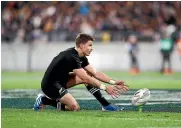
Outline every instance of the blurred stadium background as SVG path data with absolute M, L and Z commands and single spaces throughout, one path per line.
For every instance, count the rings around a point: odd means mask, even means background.
M 135 2 L 131 1 L 127 2 L 119 1 L 121 2 L 110 2 L 108 1 L 104 2 L 86 1 L 73 2 L 69 1 L 65 2 L 61 1 L 41 2 L 22 1 L 14 2 L 3 1 L 1 6 L 2 14 L 1 16 L 2 20 L 1 24 L 2 66 L 2 71 L 35 71 L 39 70 L 44 71 L 51 60 L 57 53 L 66 48 L 73 46 L 74 40 L 77 34 L 81 32 L 83 33 L 87 33 L 94 36 L 96 40 L 94 47 L 94 51 L 89 61 L 98 69 L 111 70 L 117 70 L 128 71 L 130 67 L 130 60 L 128 52 L 129 43 L 127 38 L 131 35 L 136 35 L 139 49 L 138 60 L 141 71 L 159 71 L 161 67 L 161 62 L 162 60 L 160 52 L 160 44 L 159 39 L 161 38 L 162 34 L 166 32 L 173 40 L 173 51 L 171 55 L 172 65 L 173 70 L 177 72 L 181 70 L 177 43 L 181 37 L 180 36 L 181 20 L 180 11 L 180 1 L 174 2 L 165 1 L 159 2 L 156 1 L 152 2 Z
M 2 122 L 3 126 L 9 128 L 17 125 L 17 127 L 30 127 L 30 122 L 18 125 L 14 119 L 21 116 L 13 116 L 14 111 L 18 115 L 22 112 L 21 109 L 31 109 L 36 96 L 40 91 L 40 84 L 44 72 L 54 56 L 64 49 L 74 46 L 74 39 L 78 33 L 86 33 L 94 36 L 96 40 L 93 46 L 94 50 L 91 56 L 88 57 L 90 62 L 96 69 L 104 72 L 115 79 L 122 79 L 127 82 L 131 89 L 127 94 L 123 94 L 120 98 L 113 100 L 107 94 L 103 92 L 104 96 L 109 100 L 115 104 L 125 106 L 126 111 L 137 111 L 136 107 L 132 106 L 130 100 L 135 91 L 141 88 L 149 88 L 151 91 L 151 98 L 148 104 L 145 106 L 144 111 L 155 112 L 181 112 L 181 32 L 181 1 L 155 1 L 151 2 L 141 1 L 119 1 L 115 2 L 103 1 L 98 2 L 90 1 L 38 1 L 1 1 L 1 80 Z M 82 85 L 69 90 L 78 101 L 82 109 L 100 110 L 101 106 L 95 101 L 94 97 L 87 92 Z M 162 56 L 160 51 L 161 47 L 160 41 L 165 34 L 172 39 L 171 60 L 171 64 L 172 72 L 161 74 Z M 131 63 L 129 51 L 130 47 L 129 37 L 133 35 L 137 38 L 138 51 L 137 54 L 138 63 L 140 72 L 132 72 L 131 67 Z M 179 120 L 170 119 L 177 122 L 171 126 L 179 127 Z M 132 112 L 128 118 L 123 121 L 128 121 L 132 116 L 138 118 Z M 144 125 L 154 126 L 155 119 L 152 123 L 148 122 Z M 141 126 L 142 122 L 131 126 L 129 121 L 130 127 Z M 169 126 L 159 121 L 160 126 Z M 49 126 L 43 119 L 44 127 Z M 28 115 L 25 110 L 25 118 Z M 133 125 L 136 119 L 132 119 Z M 149 118 L 150 114 L 144 118 Z M 168 118 L 168 115 L 162 118 Z M 72 120 L 75 119 L 73 114 Z M 38 126 L 39 122 L 34 125 Z M 157 119 L 155 116 L 151 118 Z
M 152 2 L 140 1 L 123 1 L 115 2 L 103 1 L 99 2 L 91 1 L 50 1 L 17 1 L 1 1 L 1 60 L 2 90 L 1 94 L 2 98 L 2 108 L 31 108 L 37 93 L 40 92 L 39 87 L 43 73 L 54 56 L 66 48 L 74 46 L 74 39 L 78 33 L 86 33 L 94 36 L 96 40 L 94 44 L 94 50 L 92 54 L 89 58 L 90 63 L 98 70 L 104 71 L 109 75 L 116 79 L 121 78 L 127 82 L 132 90 L 129 93 L 122 96 L 122 101 L 123 105 L 130 105 L 130 99 L 136 90 L 133 89 L 147 88 L 152 89 L 153 96 L 151 100 L 152 104 L 157 104 L 161 103 L 171 105 L 176 104 L 173 110 L 168 107 L 162 110 L 163 106 L 156 110 L 148 107 L 148 111 L 175 111 L 180 111 L 181 97 L 181 63 L 179 49 L 179 43 L 181 39 L 181 1 L 163 1 L 160 2 L 156 1 Z M 160 40 L 165 33 L 172 39 L 171 66 L 174 72 L 165 75 L 160 73 L 162 61 L 160 50 Z M 138 55 L 138 61 L 140 74 L 130 74 L 130 65 L 129 49 L 130 45 L 128 39 L 132 34 L 136 37 L 139 50 Z M 77 90 L 71 90 L 73 94 L 77 99 L 81 100 L 81 97 L 86 97 L 79 86 Z M 87 94 L 87 99 L 94 99 L 91 95 Z M 17 102 L 14 104 L 11 97 L 16 98 Z M 29 101 L 22 98 L 31 98 Z M 93 104 L 92 110 L 97 105 Z M 124 100 L 129 104 L 124 104 Z M 27 102 L 23 106 L 22 102 Z M 112 101 L 118 103 L 121 101 Z M 134 110 L 132 107 L 128 110 Z

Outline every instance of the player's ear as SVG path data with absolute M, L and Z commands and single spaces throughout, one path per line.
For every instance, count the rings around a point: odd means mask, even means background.
M 80 43 L 79 47 L 82 49 L 84 46 L 84 44 L 82 43 Z

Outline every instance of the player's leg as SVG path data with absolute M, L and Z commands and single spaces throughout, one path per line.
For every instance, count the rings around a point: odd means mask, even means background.
M 70 88 L 77 85 L 85 83 L 76 75 L 70 75 L 68 81 L 66 85 L 66 88 Z
M 65 104 L 61 103 L 60 105 L 59 101 L 54 100 L 49 98 L 46 96 L 42 94 L 38 94 L 38 95 L 35 102 L 34 106 L 34 110 L 38 110 L 40 109 L 45 105 L 50 105 L 59 109 L 64 110 L 65 110 L 66 106 L 65 108 Z M 67 83 L 66 88 L 70 88 L 76 85 L 83 83 L 83 81 L 78 77 L 74 75 L 70 75 L 69 79 Z M 47 88 L 46 90 L 48 90 Z
M 59 107 L 60 109 L 60 107 L 56 105 L 59 105 L 57 101 L 55 100 L 53 100 L 49 98 L 42 93 L 39 93 L 37 96 L 36 101 L 35 101 L 33 109 L 36 111 L 36 110 L 43 109 L 44 106 L 46 105 L 50 105 L 56 108 Z
M 130 57 L 130 65 L 131 73 L 134 67 L 134 58 L 132 52 L 129 53 Z
M 85 83 L 87 90 L 94 96 L 95 96 L 96 99 L 104 106 L 106 106 L 110 104 L 102 95 L 103 94 L 101 94 L 99 89 L 91 86 L 92 85 L 86 84 Z M 80 84 L 84 84 L 83 82 L 78 76 L 74 75 L 75 76 L 71 76 L 70 75 L 69 80 L 67 83 L 66 87 L 69 88 L 70 88 L 76 85 Z
M 165 53 L 162 51 L 161 50 L 162 60 L 161 68 L 160 72 L 163 73 L 164 73 L 165 67 Z
M 50 105 L 54 107 L 57 107 L 57 101 L 55 100 L 50 99 L 45 96 L 43 96 L 42 99 L 42 104 L 46 105 Z
M 168 72 L 171 73 L 172 73 L 172 69 L 171 60 L 171 56 L 170 58 L 171 54 L 170 56 L 171 53 L 169 51 L 168 56 Z
M 99 102 L 103 107 L 105 110 L 116 111 L 118 110 L 118 107 L 111 104 L 107 101 L 101 93 L 99 89 L 96 88 L 91 86 L 92 85 L 85 84 L 87 89 Z M 69 88 L 73 87 L 74 86 L 79 84 L 83 84 L 83 82 L 78 76 L 74 75 L 69 77 L 69 81 L 67 83 L 66 87 Z
M 50 105 L 55 107 L 59 107 L 56 105 L 60 105 L 59 102 L 61 102 L 61 103 L 66 105 L 67 106 L 69 110 L 73 111 L 77 111 L 79 110 L 79 106 L 77 102 L 73 97 L 72 95 L 68 93 L 68 91 L 59 83 L 57 82 L 51 86 L 44 86 L 42 87 L 42 91 L 43 91 L 45 95 L 42 94 L 37 96 L 34 106 L 34 110 L 38 110 L 41 109 L 42 104 L 43 105 Z M 61 107 L 65 107 L 64 105 Z
M 135 56 L 135 65 L 137 73 L 139 73 L 140 72 L 138 60 L 138 56 L 136 54 Z
M 86 87 L 89 92 L 100 102 L 102 106 L 108 106 L 110 104 L 104 97 L 101 93 L 99 89 L 96 88 L 91 86 L 92 85 L 86 84 L 85 85 Z
M 132 68 L 131 72 L 133 75 L 137 74 L 137 62 L 136 57 L 133 53 L 132 55 Z
M 45 94 L 39 93 L 41 94 L 38 94 L 34 105 L 33 109 L 36 111 L 40 109 L 43 109 L 45 105 L 49 105 L 54 107 L 58 109 L 59 110 L 64 110 L 62 111 L 69 110 L 69 108 L 63 103 L 58 102 L 60 101 L 54 100 L 53 100 L 44 95 Z
M 38 94 L 35 101 L 33 108 L 35 111 L 39 110 L 44 108 L 45 105 L 49 105 L 54 107 L 57 108 L 57 107 L 61 108 L 57 105 L 59 105 L 58 102 L 59 101 L 54 100 L 47 96 L 42 92 Z
M 134 55 L 134 62 L 135 72 L 138 73 L 139 72 L 139 68 L 138 64 L 137 55 Z
M 164 73 L 167 74 L 171 74 L 172 73 L 171 66 L 170 53 L 168 52 L 165 56 L 165 61 L 166 61 L 168 65 L 167 64 L 167 68 L 166 68 Z
M 102 106 L 102 110 L 109 111 L 116 111 L 123 110 L 123 108 L 121 108 L 121 109 L 117 107 L 117 106 L 112 104 L 104 98 L 105 97 L 101 94 L 100 89 L 98 89 L 94 87 L 93 87 L 89 84 L 85 84 L 85 85 L 87 89 L 99 102 L 103 107 Z
M 65 94 L 61 99 L 60 97 L 59 102 L 65 105 L 68 110 L 73 111 L 79 111 L 80 109 L 80 108 L 77 102 L 73 96 L 69 93 Z
M 77 102 L 74 98 L 70 93 L 68 93 L 67 89 L 64 88 L 67 88 L 58 82 L 57 82 L 53 85 L 54 86 L 48 89 L 50 90 L 44 90 L 44 93 L 49 97 L 52 99 L 57 101 L 63 104 L 65 104 L 65 106 L 69 109 L 67 110 L 74 111 L 78 111 L 80 108 Z

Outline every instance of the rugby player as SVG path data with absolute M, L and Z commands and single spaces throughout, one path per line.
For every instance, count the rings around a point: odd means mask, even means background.
M 36 99 L 34 106 L 34 110 L 38 110 L 42 108 L 42 105 L 51 105 L 57 108 L 57 104 L 58 102 L 59 106 L 63 106 L 62 109 L 65 110 L 65 105 L 68 110 L 73 111 L 78 111 L 80 108 L 77 102 L 73 96 L 69 93 L 67 89 L 80 84 L 85 84 L 85 85 L 89 92 L 93 94 L 98 101 L 102 104 L 104 110 L 114 111 L 118 111 L 119 109 L 118 107 L 108 102 L 102 95 L 100 91 L 100 90 L 104 90 L 105 91 L 114 98 L 118 97 L 121 93 L 127 92 L 129 89 L 127 85 L 121 80 L 114 80 L 105 74 L 101 72 L 96 72 L 96 71 L 93 66 L 90 65 L 88 60 L 86 56 L 89 56 L 93 49 L 93 44 L 94 38 L 91 36 L 87 34 L 79 33 L 81 34 L 78 34 L 75 40 L 76 46 L 65 50 L 65 51 L 60 52 L 57 56 L 55 56 L 50 64 L 47 69 L 42 80 L 41 85 L 41 89 L 43 93 L 44 94 L 39 94 L 37 98 Z M 109 85 L 105 86 L 102 82 L 111 84 Z

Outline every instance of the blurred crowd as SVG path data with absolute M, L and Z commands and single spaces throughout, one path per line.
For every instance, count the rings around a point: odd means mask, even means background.
M 4 0 L 1 4 L 1 35 L 2 41 L 10 42 L 14 41 L 23 42 L 30 42 L 34 41 L 41 42 L 39 41 L 50 42 L 73 41 L 76 35 L 80 32 L 87 33 L 91 35 L 94 35 L 96 39 L 100 40 L 104 40 L 109 39 L 114 41 L 118 41 L 134 33 L 139 37 L 150 37 L 146 39 L 152 38 L 156 34 L 161 34 L 162 28 L 169 27 L 168 31 L 171 33 L 180 30 L 181 24 L 181 1 L 172 2 L 174 1 L 160 1 L 162 2 L 155 1 L 151 2 L 141 1 L 126 1 L 128 2 L 120 1 L 115 2 L 103 1 L 98 2 L 92 1 L 73 1 L 75 2 L 67 1 L 17 1 L 19 2 L 14 1 L 10 2 Z

